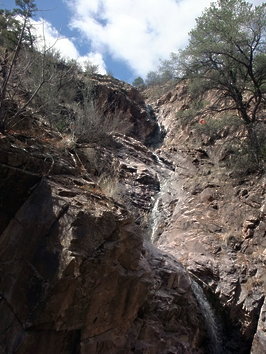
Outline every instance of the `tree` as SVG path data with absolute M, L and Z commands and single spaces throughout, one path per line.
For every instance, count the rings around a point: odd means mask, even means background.
M 90 60 L 86 60 L 88 61 L 85 61 L 84 66 L 84 73 L 88 75 L 92 75 L 97 74 L 99 70 L 99 66 L 97 64 L 93 64 Z
M 204 93 L 210 90 L 216 90 L 218 101 L 228 98 L 227 106 L 219 110 L 236 110 L 245 125 L 252 148 L 257 159 L 259 152 L 259 146 L 255 132 L 255 126 L 259 119 L 259 111 L 265 101 L 264 95 L 266 86 L 266 18 L 265 14 L 266 4 L 254 7 L 247 2 L 240 0 L 219 0 L 209 7 L 196 21 L 196 26 L 190 33 L 189 45 L 180 53 L 179 62 L 182 73 L 191 80 L 191 86 L 197 94 Z
M 0 91 L 0 131 L 4 132 L 6 128 L 6 116 L 5 107 L 8 88 L 20 51 L 24 42 L 30 40 L 30 44 L 32 45 L 32 37 L 31 37 L 29 20 L 36 8 L 35 1 L 33 0 L 16 0 L 16 5 L 19 7 L 12 11 L 1 11 L 0 15 L 1 33 L 3 35 L 2 44 L 4 47 L 4 53 L 0 63 L 1 65 L 2 79 Z M 16 14 L 21 20 L 21 21 L 16 18 Z M 12 54 L 8 54 L 10 50 Z
M 14 13 L 12 11 L 4 10 L 0 10 L 0 46 L 5 48 L 9 50 L 14 49 L 18 41 L 20 32 L 21 30 L 20 22 L 14 17 Z
M 137 79 L 136 77 L 132 83 L 133 86 L 139 89 L 143 89 L 145 86 L 145 85 L 144 81 L 142 77 L 137 77 Z
M 160 84 L 160 77 L 159 73 L 154 71 L 151 71 L 147 74 L 145 82 L 147 86 L 151 86 L 155 85 Z
M 37 7 L 35 3 L 35 0 L 16 0 L 16 4 L 18 7 L 18 8 L 14 10 L 16 12 L 24 17 L 32 17 L 34 13 L 37 9 Z

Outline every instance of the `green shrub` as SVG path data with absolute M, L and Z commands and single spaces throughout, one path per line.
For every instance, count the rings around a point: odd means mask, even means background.
M 260 152 L 260 156 L 256 156 L 254 153 L 254 149 L 250 146 L 250 142 L 248 138 L 236 139 L 232 139 L 231 141 L 224 144 L 230 153 L 225 161 L 225 166 L 232 170 L 234 174 L 239 175 L 244 175 L 257 172 L 261 172 L 265 170 L 266 150 L 266 143 L 265 138 L 266 130 L 263 123 L 256 127 L 256 135 L 257 135 Z
M 179 125 L 184 128 L 185 127 L 191 125 L 193 125 L 196 121 L 197 123 L 197 117 L 201 116 L 201 115 L 206 104 L 204 101 L 195 101 L 191 103 L 189 108 L 182 110 L 178 111 L 176 115 Z
M 197 132 L 201 134 L 205 135 L 210 138 L 214 141 L 223 137 L 224 137 L 229 134 L 229 132 L 233 134 L 236 130 L 240 128 L 242 124 L 241 123 L 240 118 L 234 115 L 223 115 L 219 117 L 207 117 L 202 121 L 204 122 L 197 122 L 196 127 Z

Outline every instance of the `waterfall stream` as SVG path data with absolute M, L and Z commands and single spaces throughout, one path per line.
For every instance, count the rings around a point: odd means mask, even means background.
M 204 325 L 206 329 L 208 341 L 207 346 L 207 354 L 227 354 L 223 347 L 222 334 L 222 330 L 221 326 L 218 322 L 217 318 L 207 298 L 199 284 L 194 280 L 190 276 L 192 290 L 195 296 L 201 313 L 204 319 Z M 155 243 L 158 239 L 162 230 L 163 221 L 166 217 L 163 200 L 163 194 L 166 190 L 167 187 L 165 182 L 155 201 L 153 210 L 152 215 L 151 243 Z
M 160 190 L 157 194 L 151 214 L 151 229 L 150 240 L 152 244 L 156 244 L 164 230 L 164 228 L 167 224 L 167 220 L 177 213 L 182 213 L 182 209 L 186 209 L 186 203 L 188 198 L 187 193 L 183 190 L 182 185 L 179 185 L 177 180 L 175 171 L 167 169 L 162 163 L 159 157 L 155 154 L 157 158 L 157 162 L 161 170 L 159 174 L 160 178 Z M 198 304 L 201 313 L 204 319 L 204 325 L 206 329 L 208 341 L 207 346 L 207 353 L 210 354 L 227 354 L 226 353 L 223 347 L 222 334 L 222 327 L 218 322 L 217 318 L 208 300 L 199 284 L 191 278 L 192 289 Z M 171 204 L 175 208 L 171 211 L 169 207 Z
M 165 183 L 160 185 L 160 190 L 157 195 L 155 201 L 152 211 L 151 216 L 151 235 L 150 237 L 151 243 L 155 243 L 157 239 L 159 230 L 160 228 L 160 224 L 162 220 L 164 217 L 164 213 L 162 207 L 162 196 L 165 191 L 164 192 L 164 187 Z
M 217 324 L 217 319 L 211 306 L 202 289 L 196 281 L 192 280 L 192 289 L 196 298 L 202 314 L 204 318 L 209 342 L 208 345 L 208 352 L 211 354 L 225 354 L 222 345 L 222 340 L 221 329 L 218 323 Z

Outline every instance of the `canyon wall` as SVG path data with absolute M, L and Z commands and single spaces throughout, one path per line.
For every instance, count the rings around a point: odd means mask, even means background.
M 223 136 L 213 146 L 207 142 L 195 143 L 193 129 L 181 128 L 177 121 L 176 112 L 187 109 L 190 104 L 185 86 L 179 85 L 166 89 L 166 93 L 155 98 L 148 90 L 143 96 L 131 86 L 109 78 L 97 76 L 94 80 L 98 108 L 106 119 L 115 120 L 104 144 L 97 144 L 85 139 L 67 144 L 67 137 L 58 136 L 52 130 L 45 134 L 41 122 L 33 135 L 18 131 L 0 138 L 0 231 L 0 304 L 1 310 L 0 329 L 0 353 L 145 353 L 149 354 L 174 353 L 248 353 L 259 354 L 265 352 L 265 232 L 265 183 L 262 175 L 234 176 L 222 163 L 225 152 Z

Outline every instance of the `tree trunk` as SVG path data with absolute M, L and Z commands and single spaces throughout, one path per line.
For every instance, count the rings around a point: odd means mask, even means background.
M 250 152 L 256 163 L 259 167 L 261 160 L 261 150 L 260 145 L 255 128 L 254 124 L 250 123 L 246 125 L 248 136 L 248 141 Z
M 245 124 L 245 126 L 247 130 L 248 146 L 250 154 L 254 160 L 257 166 L 259 167 L 261 163 L 261 149 L 257 134 L 255 128 L 255 123 L 249 115 L 247 111 L 247 107 L 244 105 L 243 101 L 238 101 L 240 102 L 236 102 L 238 106 L 237 110 L 238 110 L 240 116 L 243 120 Z
M 0 93 L 0 130 L 3 134 L 6 128 L 6 120 L 5 113 L 6 115 L 5 108 L 5 103 L 7 92 L 7 90 L 11 75 L 15 65 L 18 56 L 20 51 L 26 26 L 28 17 L 28 13 L 24 19 L 23 25 L 21 30 L 19 39 L 12 59 L 10 65 L 9 69 L 5 75 L 5 78 L 2 85 Z

